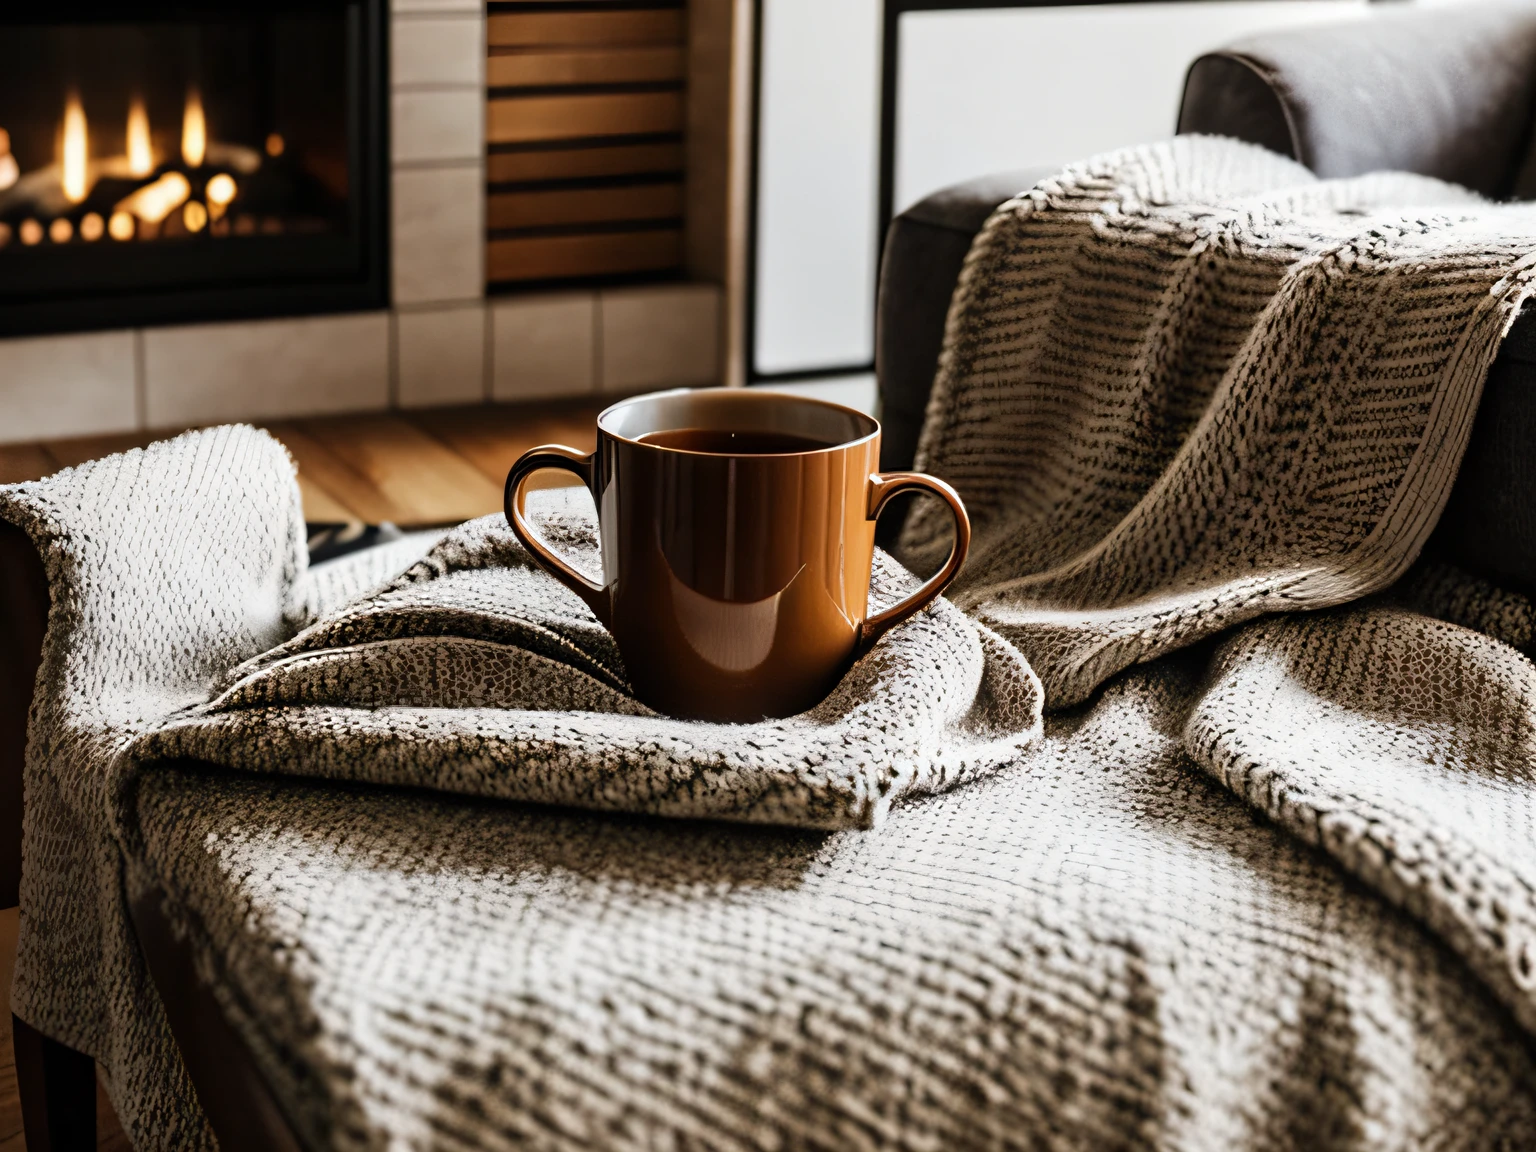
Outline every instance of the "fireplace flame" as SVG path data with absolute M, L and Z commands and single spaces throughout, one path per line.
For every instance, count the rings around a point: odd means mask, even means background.
M 79 203 L 85 199 L 88 189 L 88 139 L 86 119 L 78 93 L 71 91 L 67 97 L 64 118 L 62 157 L 62 188 L 65 198 L 72 203 Z
M 238 191 L 235 181 L 228 174 L 220 173 L 212 178 L 208 183 L 206 189 L 207 198 L 210 204 L 223 208 L 233 201 Z
M 10 138 L 8 133 L 4 128 L 0 128 L 0 192 L 15 184 L 20 174 L 17 162 L 10 150 Z M 10 229 L 7 225 L 4 235 L 8 241 Z
M 0 191 L 7 189 L 16 183 L 20 176 L 19 167 L 13 155 L 7 152 L 0 155 Z
M 151 184 L 143 186 L 119 203 L 113 218 L 114 226 L 119 213 L 129 213 L 150 224 L 158 224 L 188 199 L 191 191 L 190 183 L 185 176 L 178 172 L 169 172 Z
M 132 98 L 129 106 L 126 132 L 128 167 L 130 175 L 137 177 L 147 177 L 154 169 L 149 123 L 144 102 L 141 96 L 136 94 Z
M 206 154 L 207 142 L 207 132 L 203 106 L 198 89 L 194 87 L 188 90 L 185 108 L 182 137 L 182 151 L 183 159 L 190 168 L 199 168 L 203 165 Z

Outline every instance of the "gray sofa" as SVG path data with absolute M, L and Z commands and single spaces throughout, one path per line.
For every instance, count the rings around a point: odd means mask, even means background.
M 1196 59 L 1187 75 L 1177 131 L 1238 137 L 1299 160 L 1322 177 L 1342 177 L 1383 169 L 1406 170 L 1453 181 L 1495 199 L 1536 199 L 1536 3 L 1502 3 L 1377 13 L 1367 20 L 1259 35 Z M 985 177 L 938 192 L 896 216 L 886 237 L 877 311 L 877 369 L 883 429 L 882 469 L 910 468 L 938 359 L 949 300 L 970 242 L 995 207 L 1050 172 L 1022 169 Z M 1490 374 L 1471 441 L 1446 513 L 1428 549 L 1463 567 L 1515 587 L 1536 588 L 1536 388 L 1536 310 L 1536 305 L 1521 312 Z M 882 523 L 882 538 L 897 528 L 890 514 Z

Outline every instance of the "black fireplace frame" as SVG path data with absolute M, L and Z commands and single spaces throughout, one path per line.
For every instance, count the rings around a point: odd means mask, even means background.
M 161 251 L 160 287 L 137 280 L 113 287 L 108 276 L 97 276 L 97 285 L 29 300 L 0 292 L 0 337 L 9 337 L 386 309 L 390 303 L 389 0 L 268 0 L 251 4 L 250 11 L 344 10 L 347 14 L 347 66 L 359 79 L 349 89 L 346 113 L 353 206 L 351 235 L 337 242 L 348 246 L 347 268 L 332 255 L 317 262 L 336 273 L 315 270 L 304 276 L 302 246 L 313 241 L 287 237 L 264 237 L 262 242 L 287 248 L 298 257 L 287 276 L 277 270 L 269 280 L 249 279 L 227 283 L 176 284 L 178 266 L 194 272 L 193 261 L 167 244 Z M 59 0 L 23 15 L 0 9 L 0 27 L 209 17 L 228 13 L 235 5 L 212 0 Z M 77 253 L 50 252 L 50 259 Z M 61 273 L 50 268 L 50 279 Z

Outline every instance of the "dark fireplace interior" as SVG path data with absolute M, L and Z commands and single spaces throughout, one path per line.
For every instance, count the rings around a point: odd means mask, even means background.
M 384 58 L 383 0 L 205 0 L 201 3 L 119 3 L 43 6 L 46 16 L 0 16 L 0 333 L 9 334 L 376 307 L 386 304 Z

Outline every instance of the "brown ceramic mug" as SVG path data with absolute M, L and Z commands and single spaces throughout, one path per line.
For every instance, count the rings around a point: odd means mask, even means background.
M 970 521 L 956 492 L 942 481 L 920 473 L 878 474 L 880 426 L 854 409 L 784 394 L 719 388 L 660 393 L 619 402 L 599 415 L 597 449 L 590 455 L 556 444 L 531 449 L 512 466 L 505 488 L 505 515 L 513 531 L 537 562 L 583 599 L 619 644 L 636 697 L 661 712 L 680 717 L 737 722 L 795 714 L 818 703 L 877 638 L 936 598 L 955 578 L 967 554 Z M 901 601 L 870 616 L 867 604 L 877 516 L 891 496 L 920 488 L 946 500 L 956 520 L 955 544 L 943 569 Z M 596 584 L 549 550 L 535 535 L 525 516 L 525 482 L 544 467 L 573 471 L 592 492 L 598 511 L 602 580 Z

